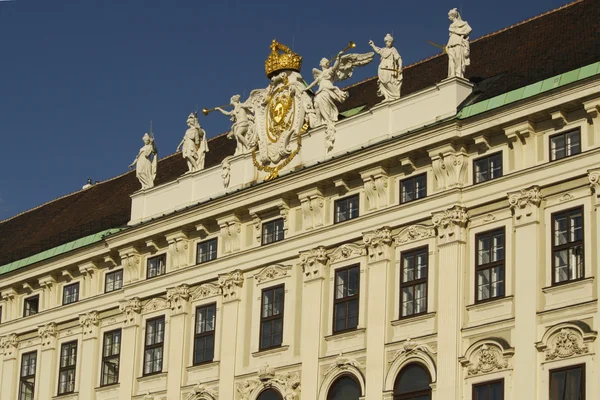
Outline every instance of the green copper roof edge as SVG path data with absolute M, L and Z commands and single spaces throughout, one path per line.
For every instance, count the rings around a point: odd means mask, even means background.
M 78 239 L 44 251 L 16 261 L 0 266 L 0 275 L 2 275 L 47 259 L 84 247 L 88 245 L 100 242 L 107 236 L 125 229 L 127 228 L 112 228 L 100 232 L 83 237 Z
M 464 119 L 507 105 L 557 88 L 563 86 L 600 74 L 600 61 L 562 74 L 534 83 L 470 105 L 463 108 L 457 115 L 458 119 Z
M 359 113 L 365 108 L 365 105 L 362 105 L 339 113 L 341 115 L 347 118 L 358 114 Z

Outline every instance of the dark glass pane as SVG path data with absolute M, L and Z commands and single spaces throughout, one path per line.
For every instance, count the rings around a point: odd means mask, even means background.
M 429 373 L 422 367 L 416 364 L 411 364 L 402 369 L 396 380 L 394 387 L 394 394 L 408 394 L 414 392 L 420 392 L 424 390 L 430 390 L 430 382 L 431 384 Z
M 361 394 L 359 386 L 355 380 L 347 376 L 343 376 L 335 381 L 330 388 L 327 396 L 327 400 L 359 400 Z

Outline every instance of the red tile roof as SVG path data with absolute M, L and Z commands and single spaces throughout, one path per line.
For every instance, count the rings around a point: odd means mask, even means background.
M 536 17 L 472 41 L 471 48 L 471 65 L 467 71 L 467 77 L 477 85 L 471 100 L 481 100 L 596 62 L 600 60 L 600 0 L 579 0 Z M 130 195 L 140 187 L 133 171 L 97 184 L 89 189 L 70 194 L 0 222 L 0 265 L 13 261 L 75 239 L 110 228 L 126 225 L 129 219 L 131 206 Z M 447 73 L 447 59 L 445 55 L 438 55 L 405 67 L 402 91 L 404 96 L 431 86 L 445 78 Z M 364 105 L 370 107 L 382 101 L 376 94 L 377 89 L 376 78 L 372 78 L 346 88 L 351 97 L 340 107 L 341 111 Z M 179 153 L 160 159 L 156 184 L 172 181 L 184 173 L 187 167 Z M 217 165 L 228 155 L 234 154 L 235 141 L 227 139 L 225 134 L 211 139 L 210 147 L 211 151 L 207 154 L 206 167 Z

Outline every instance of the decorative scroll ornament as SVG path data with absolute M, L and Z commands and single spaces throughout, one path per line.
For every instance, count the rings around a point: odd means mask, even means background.
M 546 351 L 545 360 L 553 360 L 559 358 L 565 358 L 577 355 L 584 354 L 589 352 L 588 346 L 583 343 L 583 339 L 580 333 L 573 329 L 563 328 L 552 338 L 550 348 Z
M 98 312 L 93 310 L 92 312 L 85 314 L 79 316 L 79 324 L 82 328 L 83 335 L 84 337 L 93 335 L 94 332 L 94 328 L 98 326 L 100 322 Z
M 243 274 L 239 269 L 230 273 L 219 275 L 218 279 L 218 283 L 222 290 L 223 298 L 224 301 L 230 301 L 238 299 L 240 290 L 243 285 L 244 279 Z
M 425 354 L 428 356 L 432 356 L 436 354 L 436 351 L 429 346 L 424 344 L 419 344 L 414 341 L 410 338 L 407 338 L 404 342 L 401 349 L 397 350 L 394 354 L 390 361 L 390 364 L 397 360 L 399 358 L 403 356 L 407 356 L 414 353 L 420 352 Z
M 457 205 L 449 209 L 442 212 L 436 213 L 433 214 L 432 219 L 433 225 L 437 228 L 439 237 L 447 240 L 451 237 L 456 236 L 461 236 L 468 222 L 469 218 L 465 207 Z
M 248 400 L 252 398 L 256 398 L 264 389 L 273 388 L 283 394 L 283 400 L 298 400 L 300 393 L 300 379 L 298 373 L 288 373 L 276 374 L 274 369 L 267 364 L 260 368 L 257 375 L 257 379 L 248 380 L 237 383 L 236 387 L 240 400 Z
M 15 355 L 19 342 L 18 336 L 14 332 L 8 335 L 0 338 L 0 347 L 5 357 L 11 357 Z
M 367 254 L 367 250 L 365 246 L 351 243 L 342 245 L 336 249 L 331 253 L 329 257 L 332 262 L 337 261 L 343 258 L 347 258 L 355 256 L 363 256 Z
M 199 383 L 193 387 L 193 393 L 191 393 L 187 396 L 186 400 L 217 400 L 218 396 L 216 391 L 209 388 Z
M 420 225 L 413 225 L 403 229 L 396 235 L 393 238 L 395 244 L 398 245 L 417 240 L 435 237 L 435 231 L 434 227 L 430 226 Z
M 597 169 L 592 169 L 588 170 L 588 178 L 590 185 L 591 190 L 598 196 L 600 196 L 600 168 L 595 168 Z
M 136 315 L 139 315 L 142 309 L 141 304 L 141 300 L 137 297 L 135 297 L 120 303 L 119 310 L 124 314 L 125 318 L 125 325 L 131 325 L 135 323 L 136 319 Z
M 169 308 L 169 303 L 165 298 L 159 297 L 155 297 L 148 301 L 142 308 L 142 313 L 147 313 L 162 310 L 168 308 Z
M 282 265 L 271 265 L 261 270 L 255 277 L 258 283 L 263 283 L 261 282 L 269 281 L 287 276 L 291 267 Z
M 257 375 L 259 380 L 264 382 L 273 379 L 275 376 L 275 372 L 274 368 L 265 363 L 259 370 Z
M 188 284 L 182 284 L 182 285 L 172 288 L 167 289 L 167 301 L 172 311 L 176 312 L 183 311 L 185 304 L 190 298 L 190 290 Z
M 341 352 L 336 358 L 334 362 L 325 372 L 325 376 L 327 376 L 333 372 L 333 371 L 338 370 L 345 371 L 352 367 L 360 371 L 364 371 L 365 368 L 360 362 L 353 358 L 344 356 Z
M 221 292 L 221 288 L 218 284 L 212 283 L 207 283 L 199 286 L 192 291 L 190 296 L 192 301 L 193 301 L 213 296 L 220 295 L 222 291 Z
M 515 210 L 519 209 L 521 210 L 532 207 L 539 207 L 541 203 L 542 199 L 541 191 L 539 186 L 535 185 L 531 187 L 526 189 L 522 189 L 517 192 L 512 192 L 508 194 L 509 199 L 508 199 L 510 207 Z
M 487 344 L 483 344 L 474 354 L 473 360 L 471 361 L 471 365 L 468 369 L 468 375 L 476 375 L 480 373 L 487 373 L 496 370 L 504 369 L 508 367 L 508 361 L 503 356 L 501 350 L 495 346 Z
M 317 278 L 321 278 L 323 275 L 323 271 L 328 262 L 329 258 L 326 251 L 325 247 L 321 246 L 304 253 L 302 253 L 300 257 L 300 263 L 302 267 L 305 278 L 305 280 L 309 280 Z
M 48 324 L 38 328 L 38 335 L 41 340 L 42 349 L 52 347 L 56 338 L 58 334 L 58 331 L 56 323 L 52 322 Z
M 391 235 L 391 231 L 389 227 L 385 227 L 371 232 L 363 233 L 363 241 L 368 251 L 369 257 L 372 259 L 378 260 L 384 257 L 388 251 L 390 245 L 392 241 Z

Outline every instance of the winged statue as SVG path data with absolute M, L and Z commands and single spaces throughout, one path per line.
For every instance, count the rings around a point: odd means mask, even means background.
M 335 135 L 335 123 L 338 119 L 339 112 L 337 107 L 337 103 L 343 103 L 348 97 L 348 93 L 341 90 L 333 83 L 345 80 L 351 77 L 355 68 L 367 65 L 373 60 L 375 52 L 371 52 L 362 54 L 357 53 L 344 55 L 344 49 L 335 56 L 333 66 L 330 60 L 323 58 L 320 62 L 321 69 L 313 68 L 313 74 L 314 80 L 305 90 L 309 90 L 318 85 L 319 87 L 314 98 L 314 107 L 317 121 L 317 125 L 326 124 L 326 138 L 328 151 L 332 151 Z M 354 47 L 352 43 L 349 47 Z

